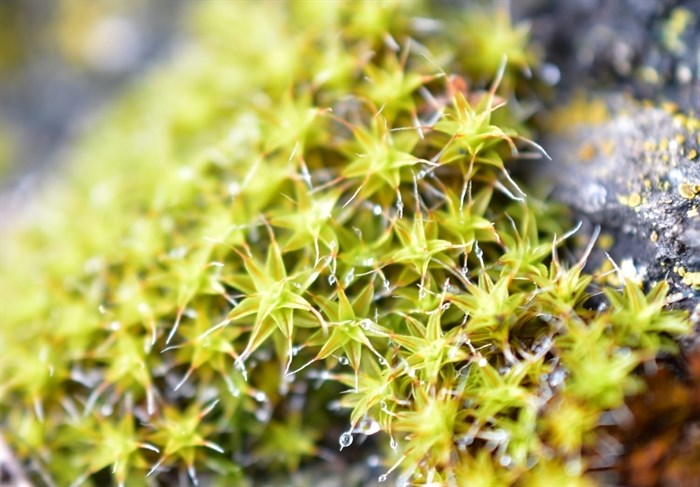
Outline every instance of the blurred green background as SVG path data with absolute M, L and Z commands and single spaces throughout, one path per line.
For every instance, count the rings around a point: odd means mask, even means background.
M 184 10 L 188 0 L 1 0 L 0 5 L 0 192 L 5 193 L 12 189 L 22 192 L 30 191 L 37 170 L 59 161 L 62 150 L 76 134 L 89 129 L 92 117 L 128 85 L 135 75 L 147 69 L 152 64 L 168 57 L 187 39 L 183 28 Z

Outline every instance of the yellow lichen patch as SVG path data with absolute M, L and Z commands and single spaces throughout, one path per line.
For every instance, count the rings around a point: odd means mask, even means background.
M 589 143 L 584 143 L 581 147 L 578 152 L 578 157 L 583 161 L 589 161 L 596 156 L 596 149 L 593 144 Z
M 699 213 L 697 207 L 693 207 L 695 208 L 691 208 L 687 213 L 687 216 L 690 217 L 697 217 Z
M 700 183 L 681 183 L 678 190 L 681 196 L 686 199 L 693 199 L 700 191 Z
M 614 141 L 609 139 L 604 141 L 601 145 L 601 152 L 607 156 L 611 156 L 614 153 L 615 145 Z
M 676 142 L 680 145 L 684 144 L 686 142 L 686 138 L 684 134 L 677 134 L 675 137 Z
M 622 195 L 618 195 L 617 199 L 620 203 L 624 205 L 632 208 L 636 208 L 638 206 L 642 203 L 642 196 L 638 193 L 633 193 L 627 196 Z
M 556 132 L 567 132 L 571 130 L 572 126 L 581 125 L 594 125 L 601 124 L 609 120 L 610 116 L 607 106 L 602 100 L 590 100 L 583 94 L 579 92 L 572 100 L 569 105 L 554 111 L 550 117 L 549 122 L 549 127 Z
M 698 155 L 697 151 L 694 149 L 692 149 L 688 151 L 687 158 L 690 160 L 696 160 Z
M 657 242 L 659 237 L 658 233 L 656 231 L 652 231 L 651 235 L 650 236 L 650 240 L 653 242 Z
M 682 39 L 683 34 L 688 27 L 694 23 L 695 17 L 691 11 L 685 8 L 676 8 L 671 11 L 670 16 L 662 31 L 661 41 L 666 49 L 675 54 L 680 54 L 684 52 L 687 47 Z
M 683 277 L 685 276 L 687 271 L 686 270 L 684 267 L 680 266 L 674 266 L 673 271 L 681 277 Z
M 644 142 L 644 150 L 648 152 L 655 151 L 657 147 L 656 142 L 653 140 L 649 139 Z
M 653 85 L 660 84 L 661 78 L 657 70 L 650 66 L 643 66 L 639 71 L 639 76 L 643 82 Z
M 700 288 L 700 272 L 686 272 L 683 278 L 683 283 L 694 288 Z
M 650 179 L 645 179 L 643 182 L 644 187 L 646 190 L 650 190 L 652 186 L 652 183 Z
M 666 102 L 661 103 L 661 108 L 665 111 L 670 114 L 674 114 L 678 112 L 679 106 L 675 103 L 666 101 Z
M 605 250 L 609 250 L 613 246 L 614 242 L 614 238 L 611 234 L 607 233 L 602 233 L 604 234 L 601 234 L 598 240 L 598 245 L 601 249 Z

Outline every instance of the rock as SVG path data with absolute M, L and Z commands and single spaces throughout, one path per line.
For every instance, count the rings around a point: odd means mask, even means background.
M 556 182 L 552 196 L 572 208 L 576 217 L 582 220 L 590 233 L 593 227 L 601 226 L 600 250 L 591 257 L 589 265 L 598 267 L 601 272 L 613 269 L 614 264 L 605 257 L 605 250 L 625 277 L 650 284 L 662 280 L 670 283 L 670 305 L 695 312 L 695 324 L 700 323 L 700 124 L 698 118 L 675 111 L 673 106 L 660 107 L 635 101 L 623 96 L 612 96 L 590 103 L 579 100 L 553 116 L 552 123 L 555 129 L 546 145 L 553 159 L 545 173 L 555 175 Z M 614 283 L 620 276 L 612 272 L 608 277 Z
M 575 0 L 567 1 L 545 0 L 523 0 L 512 3 L 514 17 L 530 19 L 533 39 L 542 46 L 546 61 L 557 67 L 561 73 L 561 80 L 557 87 L 558 94 L 565 96 L 569 91 L 592 88 L 628 92 L 638 98 L 671 100 L 688 112 L 700 113 L 700 0 Z

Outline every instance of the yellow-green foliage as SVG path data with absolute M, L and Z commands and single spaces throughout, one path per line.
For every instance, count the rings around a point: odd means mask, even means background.
M 605 291 L 610 307 L 588 310 L 590 277 L 583 272 L 583 261 L 564 265 L 555 253 L 568 237 L 559 208 L 526 195 L 507 174 L 503 162 L 539 148 L 524 138 L 524 120 L 512 109 L 515 86 L 527 93 L 521 71 L 537 60 L 527 46 L 527 32 L 500 13 L 436 13 L 415 2 L 194 2 L 194 42 L 178 52 L 170 64 L 149 76 L 85 137 L 68 166 L 22 216 L 26 219 L 2 237 L 2 411 L 4 435 L 34 475 L 64 486 L 74 482 L 101 486 L 109 474 L 118 485 L 171 484 L 178 472 L 214 474 L 224 485 L 240 484 L 263 471 L 280 467 L 292 470 L 317 456 L 325 444 L 361 449 L 352 439 L 374 433 L 385 446 L 384 464 L 409 485 L 543 485 L 543 479 L 576 485 L 587 485 L 581 447 L 595 440 L 594 430 L 601 413 L 621 406 L 625 393 L 638 389 L 632 369 L 674 343 L 668 338 L 689 328 L 683 315 L 664 311 L 665 284 L 645 295 L 631 283 Z

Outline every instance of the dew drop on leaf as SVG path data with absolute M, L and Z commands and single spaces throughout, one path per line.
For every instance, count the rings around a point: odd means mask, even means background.
M 344 432 L 340 437 L 339 439 L 340 449 L 342 452 L 342 449 L 348 447 L 352 444 L 353 440 L 353 435 L 349 432 Z
M 368 436 L 372 435 L 381 430 L 380 426 L 378 422 L 372 418 L 366 417 L 360 424 L 358 430 L 362 434 Z
M 256 419 L 261 422 L 267 422 L 271 416 L 271 412 L 269 408 L 265 407 L 256 410 L 255 415 Z
M 344 277 L 343 279 L 343 283 L 347 286 L 353 282 L 355 276 L 354 272 L 354 268 L 351 268 L 348 272 Z

